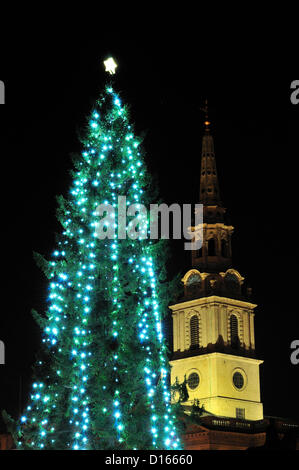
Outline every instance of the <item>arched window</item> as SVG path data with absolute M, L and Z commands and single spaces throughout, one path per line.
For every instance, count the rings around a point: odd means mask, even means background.
M 227 257 L 227 246 L 226 241 L 222 239 L 221 242 L 221 253 L 222 257 L 225 257 L 223 258 Z
M 212 238 L 208 240 L 208 256 L 215 256 L 216 253 L 214 252 L 216 251 L 215 242 L 214 238 Z
M 233 348 L 237 348 L 239 344 L 238 327 L 238 320 L 236 316 L 235 315 L 231 315 L 230 320 L 230 325 L 231 341 L 231 345 Z
M 225 276 L 225 284 L 228 290 L 232 292 L 239 293 L 240 289 L 240 284 L 238 279 L 236 275 L 230 272 L 228 272 Z
M 186 282 L 186 286 L 185 293 L 188 297 L 196 297 L 198 294 L 200 290 L 201 282 L 201 277 L 199 273 L 193 272 L 189 275 L 189 276 Z
M 190 320 L 190 349 L 195 349 L 199 347 L 199 320 L 197 315 L 193 315 Z
M 193 272 L 189 275 L 189 276 L 187 280 L 187 285 L 190 286 L 194 284 L 199 284 L 201 281 L 201 277 L 199 273 Z

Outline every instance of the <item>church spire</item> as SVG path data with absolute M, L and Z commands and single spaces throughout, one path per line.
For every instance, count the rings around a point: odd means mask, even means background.
M 201 166 L 200 181 L 200 193 L 199 202 L 207 206 L 217 206 L 222 207 L 219 188 L 214 147 L 214 141 L 210 131 L 210 122 L 208 116 L 208 104 L 206 99 L 204 108 L 201 108 L 205 115 L 205 119 L 204 124 L 205 128 L 202 140 Z
M 223 206 L 220 195 L 217 171 L 213 137 L 210 130 L 210 122 L 208 112 L 207 99 L 205 105 L 201 110 L 204 112 L 204 134 L 202 138 L 201 166 L 200 175 L 200 192 L 199 203 L 203 205 L 203 244 L 201 249 L 192 251 L 192 266 L 211 273 L 219 272 L 230 267 L 232 263 L 231 238 L 233 227 L 226 224 L 225 217 L 226 208 Z M 196 231 L 196 226 L 193 230 Z

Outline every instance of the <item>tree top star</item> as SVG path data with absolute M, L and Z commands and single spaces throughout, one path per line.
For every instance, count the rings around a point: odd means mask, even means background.
M 117 66 L 117 64 L 114 60 L 113 57 L 109 57 L 108 59 L 104 61 L 105 71 L 110 73 L 111 74 L 115 74 L 115 70 Z

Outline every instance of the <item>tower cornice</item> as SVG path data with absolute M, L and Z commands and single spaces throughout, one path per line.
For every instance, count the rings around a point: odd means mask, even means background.
M 236 361 L 236 357 L 237 356 L 226 353 L 215 352 L 211 352 L 209 353 L 200 355 L 200 360 L 202 360 L 206 358 L 213 358 L 213 357 L 217 358 L 221 358 L 225 360 L 230 360 L 235 362 Z M 265 362 L 262 360 L 250 357 L 246 357 L 242 356 L 242 362 L 246 362 L 259 365 L 263 363 Z M 171 366 L 174 362 L 177 363 L 180 361 L 184 362 L 189 361 L 190 363 L 190 359 L 189 357 L 187 358 L 181 358 L 170 361 Z M 197 356 L 192 356 L 195 357 Z M 197 359 L 198 361 L 198 356 Z
M 224 304 L 228 306 L 236 306 L 242 308 L 246 308 L 252 310 L 256 308 L 258 304 L 237 299 L 226 297 L 215 296 L 211 295 L 212 296 L 203 297 L 195 299 L 185 301 L 169 306 L 170 310 L 174 313 L 179 310 L 183 310 L 185 308 L 200 306 L 205 305 L 210 305 L 214 303 Z

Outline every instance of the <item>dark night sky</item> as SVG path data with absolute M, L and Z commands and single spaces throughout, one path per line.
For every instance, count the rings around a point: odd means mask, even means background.
M 39 31 L 38 36 L 21 35 L 1 52 L 0 77 L 6 83 L 6 105 L 0 107 L 0 147 L 2 178 L 2 269 L 3 275 L 0 338 L 6 344 L 6 364 L 0 367 L 0 406 L 15 414 L 19 405 L 19 381 L 22 376 L 22 405 L 26 401 L 34 355 L 40 344 L 39 331 L 31 316 L 30 308 L 43 309 L 47 283 L 33 261 L 33 250 L 48 256 L 54 248 L 54 232 L 61 230 L 55 218 L 56 194 L 67 194 L 69 183 L 70 153 L 81 149 L 77 134 L 107 78 L 101 63 L 108 54 L 112 54 L 119 64 L 116 86 L 124 100 L 131 105 L 131 115 L 137 134 L 145 132 L 144 146 L 148 168 L 158 177 L 161 197 L 168 203 L 198 203 L 202 117 L 198 109 L 205 98 L 209 100 L 221 194 L 235 228 L 233 243 L 234 267 L 246 277 L 253 289 L 253 298 L 257 304 L 255 326 L 257 357 L 265 360 L 261 368 L 261 390 L 265 415 L 299 418 L 298 403 L 298 367 L 290 363 L 290 342 L 299 338 L 297 289 L 298 283 L 297 264 L 298 260 L 297 221 L 298 178 L 296 165 L 299 154 L 299 107 L 290 103 L 290 82 L 299 78 L 298 65 L 288 64 L 268 41 L 259 45 L 241 48 L 233 43 L 210 48 L 199 34 L 162 36 L 158 42 L 151 38 L 128 39 L 120 34 L 104 35 L 93 40 L 88 36 L 67 34 L 60 36 Z M 181 242 L 173 242 L 170 275 L 190 268 L 189 254 L 183 250 Z

